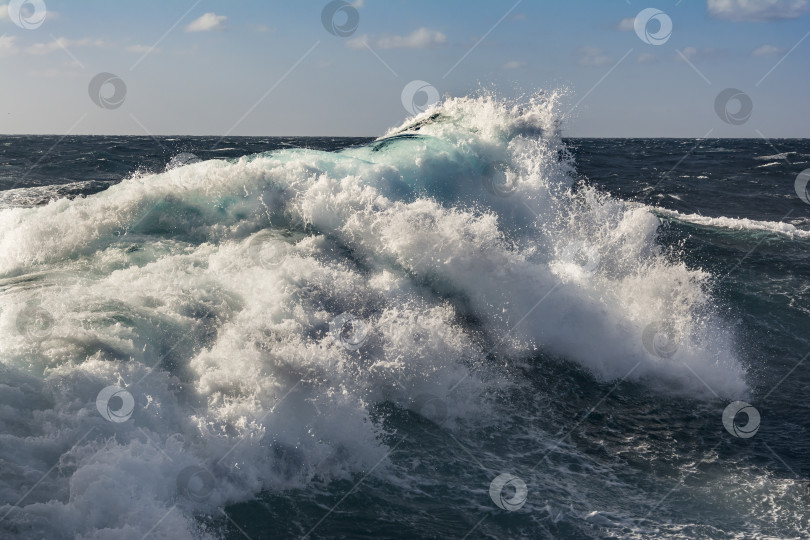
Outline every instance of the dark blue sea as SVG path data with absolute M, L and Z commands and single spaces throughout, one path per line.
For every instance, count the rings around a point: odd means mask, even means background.
M 481 97 L 450 99 L 378 138 L 273 137 L 0 136 L 0 537 L 33 539 L 206 538 L 810 538 L 810 208 L 806 191 L 809 139 L 566 139 L 551 105 L 541 100 L 519 105 Z

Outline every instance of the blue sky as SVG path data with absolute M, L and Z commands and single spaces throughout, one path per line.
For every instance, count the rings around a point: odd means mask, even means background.
M 270 1 L 152 0 L 109 2 L 38 0 L 19 7 L 20 0 L 0 0 L 0 133 L 283 135 L 379 135 L 408 116 L 401 92 L 413 80 L 425 81 L 441 95 L 461 96 L 487 87 L 506 97 L 555 90 L 567 90 L 561 109 L 569 136 L 810 137 L 810 69 L 810 0 L 696 0 L 492 1 L 362 0 L 341 8 L 334 20 L 339 28 L 354 9 L 360 22 L 345 38 L 329 32 L 322 22 L 323 0 Z M 716 111 L 715 98 L 726 88 L 736 88 L 749 98 L 754 109 L 737 123 L 724 121 Z M 111 73 L 127 86 L 117 97 L 112 83 L 100 86 L 110 108 L 98 107 L 89 94 L 90 83 L 98 73 Z M 650 19 L 638 35 L 634 26 L 640 12 L 653 7 L 673 24 L 671 34 L 661 37 L 661 17 Z M 734 99 L 727 106 L 732 118 L 744 103 Z

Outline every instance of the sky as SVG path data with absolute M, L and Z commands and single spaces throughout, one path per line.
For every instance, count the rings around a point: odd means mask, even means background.
M 290 135 L 378 136 L 436 99 L 474 94 L 483 88 L 507 99 L 554 91 L 565 92 L 559 107 L 567 137 L 810 137 L 810 0 L 445 0 L 299 0 L 291 1 L 147 0 L 107 2 L 71 0 L 0 0 L 0 134 Z

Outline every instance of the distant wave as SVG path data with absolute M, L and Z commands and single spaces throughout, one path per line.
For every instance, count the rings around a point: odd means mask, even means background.
M 772 160 L 783 160 L 787 159 L 791 155 L 796 154 L 796 152 L 783 152 L 785 153 L 772 154 L 774 155 L 758 156 L 754 157 L 755 160 L 769 161 Z
M 12 189 L 0 191 L 0 210 L 10 208 L 23 207 L 21 208 L 40 206 L 59 199 L 66 198 L 71 199 L 77 197 L 93 194 L 107 189 L 113 182 L 91 180 L 55 185 L 51 185 Z
M 705 216 L 698 214 L 683 214 L 677 211 L 659 208 L 655 208 L 655 213 L 675 220 L 692 223 L 697 225 L 743 231 L 761 231 L 783 235 L 793 238 L 810 238 L 810 231 L 801 230 L 789 223 L 781 222 L 752 220 L 747 218 L 713 217 Z

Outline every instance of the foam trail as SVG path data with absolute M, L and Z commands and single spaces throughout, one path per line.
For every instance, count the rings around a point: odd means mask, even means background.
M 810 231 L 799 229 L 790 223 L 769 221 L 753 220 L 747 218 L 715 217 L 704 216 L 697 214 L 685 214 L 672 210 L 656 208 L 654 213 L 676 220 L 691 223 L 698 225 L 742 231 L 759 231 L 783 235 L 793 238 L 797 238 L 806 239 L 810 238 Z
M 334 153 L 288 149 L 234 160 L 193 163 L 158 174 L 138 175 L 89 197 L 53 200 L 43 207 L 0 209 L 0 357 L 5 370 L 0 388 L 0 456 L 5 468 L 0 493 L 0 529 L 12 536 L 103 538 L 140 538 L 159 523 L 159 535 L 181 538 L 210 535 L 193 516 L 268 490 L 295 488 L 368 470 L 383 459 L 375 474 L 386 475 L 387 434 L 370 412 L 385 400 L 407 409 L 425 394 L 445 397 L 450 419 L 489 418 L 481 397 L 494 385 L 509 384 L 491 356 L 541 362 L 538 351 L 580 364 L 600 379 L 633 379 L 701 397 L 745 395 L 744 372 L 735 355 L 734 340 L 706 292 L 709 275 L 664 258 L 654 239 L 660 221 L 649 211 L 586 188 L 573 190 L 573 164 L 560 136 L 553 94 L 515 105 L 486 95 L 447 100 L 370 144 Z M 136 406 L 129 420 L 115 424 L 98 415 L 96 396 L 108 385 L 119 385 L 132 394 Z M 361 348 L 347 348 L 331 333 L 329 323 L 345 312 L 365 322 L 370 330 Z M 192 488 L 182 485 L 186 467 L 200 467 L 212 480 Z M 57 462 L 61 464 L 15 507 L 15 502 Z

